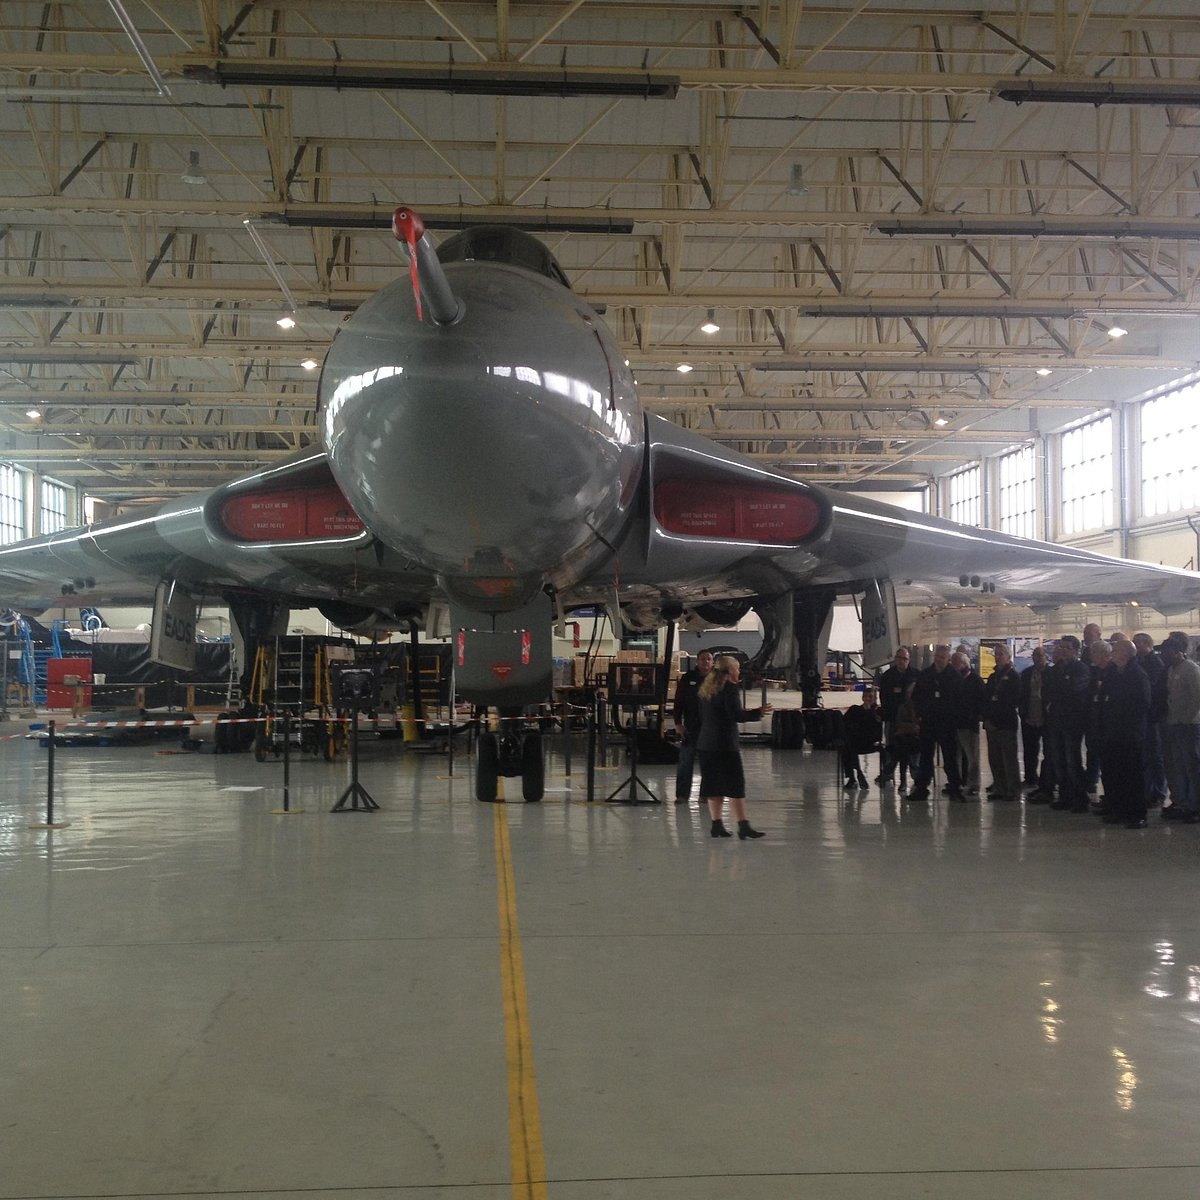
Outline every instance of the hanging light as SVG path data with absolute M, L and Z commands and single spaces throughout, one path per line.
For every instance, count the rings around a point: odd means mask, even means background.
M 1109 338 L 1118 339 L 1128 335 L 1128 330 L 1118 325 L 1114 325 L 1107 330 Z
M 290 330 L 296 326 L 296 321 L 292 312 L 286 311 L 277 319 L 276 323 L 281 329 Z
M 180 178 L 183 183 L 194 186 L 204 185 L 208 182 L 200 163 L 200 154 L 198 150 L 190 150 L 188 165 Z
M 307 358 L 300 362 L 300 366 L 307 371 L 311 371 L 316 369 L 319 364 L 315 359 Z
M 700 327 L 701 331 L 708 335 L 714 334 L 720 330 L 720 326 L 715 322 L 714 315 L 714 310 L 710 308 L 707 312 L 707 319 Z

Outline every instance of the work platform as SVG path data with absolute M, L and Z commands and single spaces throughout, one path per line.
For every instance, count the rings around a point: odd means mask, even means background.
M 28 740 L 1 740 L 0 1005 L 8 1032 L 0 1048 L 0 1198 L 128 1195 L 326 1198 L 744 1200 L 1193 1197 L 1200 1193 L 1193 1129 L 1200 1071 L 1200 926 L 1194 899 L 1200 829 L 1158 822 L 1139 832 L 1022 804 L 913 804 L 889 791 L 843 792 L 833 754 L 752 746 L 745 751 L 751 817 L 768 835 L 762 842 L 714 841 L 697 800 L 671 805 L 673 767 L 643 767 L 663 806 L 586 803 L 581 754 L 568 786 L 552 737 L 542 804 L 477 804 L 465 760 L 397 753 L 395 744 L 365 742 L 359 774 L 381 809 L 330 814 L 349 777 L 346 762 L 293 764 L 291 815 L 277 814 L 282 767 L 243 755 L 195 756 L 139 745 L 57 756 L 57 816 L 68 828 L 39 831 L 48 756 Z

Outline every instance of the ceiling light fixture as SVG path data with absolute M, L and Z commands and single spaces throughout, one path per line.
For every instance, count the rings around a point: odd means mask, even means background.
M 803 173 L 802 164 L 798 163 L 793 163 L 791 167 L 789 182 L 787 189 L 787 194 L 794 196 L 801 196 L 807 194 L 809 189 L 803 180 Z
M 681 363 L 676 367 L 677 371 L 684 374 L 689 373 L 694 369 L 690 363 Z
M 675 99 L 681 84 L 680 76 L 641 71 L 607 72 L 565 68 L 556 70 L 529 68 L 523 64 L 459 63 L 428 67 L 361 66 L 351 70 L 343 65 L 298 65 L 286 63 L 241 63 L 229 60 L 214 65 L 187 65 L 182 72 L 186 79 L 228 87 L 302 87 L 335 89 L 400 90 L 498 96 L 519 95 L 540 97 L 599 96 L 645 99 Z
M 950 214 L 929 213 L 879 219 L 871 224 L 872 232 L 888 235 L 956 237 L 965 236 L 1009 237 L 1132 238 L 1158 237 L 1192 241 L 1200 239 L 1200 228 L 1196 221 L 1154 217 L 1136 217 L 1126 218 L 1095 214 L 1053 215 L 1019 218 L 978 215 L 955 216 Z
M 1127 336 L 1128 330 L 1118 325 L 1114 325 L 1107 330 L 1108 335 L 1110 338 L 1117 339 Z
M 1052 374 L 1052 369 L 1045 367 L 1040 367 L 1036 369 L 1036 374 L 1041 377 L 1045 377 Z
M 704 333 L 710 335 L 714 334 L 720 330 L 720 326 L 714 321 L 714 310 L 710 308 L 707 312 L 707 320 L 700 326 L 700 330 Z
M 939 415 L 934 419 L 933 424 L 939 427 L 944 427 L 949 423 L 947 418 L 941 415 Z
M 315 370 L 319 364 L 315 359 L 307 358 L 302 360 L 300 365 L 307 371 Z
M 992 95 L 1000 99 L 1020 104 L 1027 101 L 1088 104 L 1096 106 L 1109 104 L 1183 106 L 1200 107 L 1200 86 L 1196 82 L 1171 80 L 1107 81 L 1085 79 L 1039 78 L 1015 78 L 1001 81 L 992 88 Z
M 205 185 L 208 181 L 200 165 L 200 154 L 198 150 L 190 150 L 187 167 L 180 178 L 183 183 L 193 186 Z
M 296 321 L 292 312 L 285 312 L 277 319 L 276 323 L 281 329 L 288 330 L 293 329 L 296 325 Z
M 42 416 L 41 411 L 35 408 L 26 411 L 26 417 L 32 420 L 40 420 Z

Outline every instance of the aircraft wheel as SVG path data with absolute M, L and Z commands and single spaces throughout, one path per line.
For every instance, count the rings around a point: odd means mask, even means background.
M 476 749 L 476 770 L 475 789 L 476 799 L 481 802 L 492 803 L 497 800 L 497 782 L 499 770 L 499 754 L 496 734 L 489 732 L 482 732 L 478 738 Z
M 522 792 L 525 802 L 538 802 L 544 797 L 544 761 L 541 735 L 536 733 L 527 733 L 523 739 L 521 763 Z

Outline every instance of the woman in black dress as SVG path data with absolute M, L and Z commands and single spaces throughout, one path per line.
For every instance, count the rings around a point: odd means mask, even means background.
M 742 707 L 737 687 L 740 677 L 740 663 L 733 656 L 720 656 L 699 690 L 701 705 L 701 724 L 697 750 L 701 771 L 701 797 L 706 800 L 712 821 L 711 837 L 732 837 L 722 819 L 724 802 L 727 797 L 738 826 L 738 837 L 742 840 L 764 837 L 763 833 L 752 828 L 746 817 L 744 773 L 738 743 L 738 723 L 760 719 L 771 711 L 770 704 L 750 711 Z

